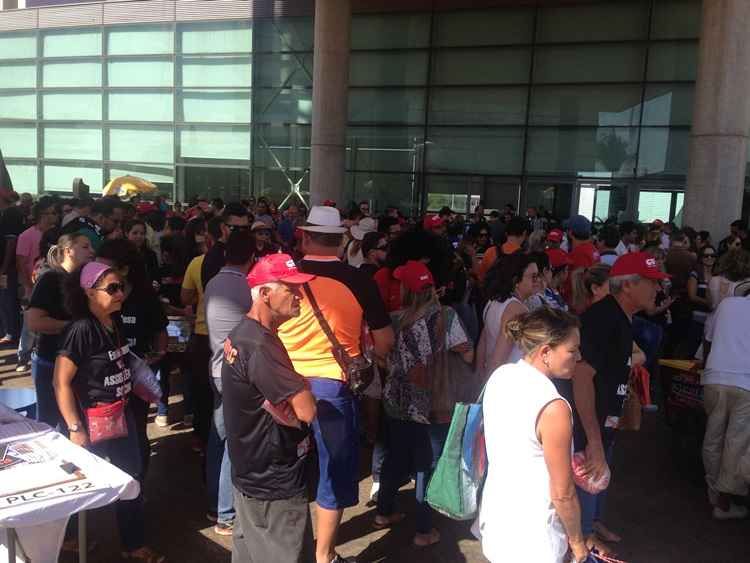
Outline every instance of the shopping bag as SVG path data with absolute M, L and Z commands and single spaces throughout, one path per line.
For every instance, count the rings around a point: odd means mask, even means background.
M 448 434 L 444 448 L 428 485 L 426 499 L 429 505 L 440 513 L 457 520 L 470 520 L 476 518 L 480 503 L 481 495 L 487 471 L 487 457 L 484 432 L 482 404 L 483 392 L 476 403 L 457 403 L 454 408 Z
M 147 403 L 156 403 L 162 398 L 162 392 L 159 383 L 155 375 L 147 363 L 142 359 L 132 352 L 130 352 L 128 362 L 131 373 L 132 391 L 135 395 Z

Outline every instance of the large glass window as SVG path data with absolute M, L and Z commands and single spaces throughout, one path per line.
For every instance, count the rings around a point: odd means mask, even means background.
M 107 52 L 109 56 L 118 55 L 172 54 L 173 50 L 174 39 L 171 25 L 149 25 L 147 26 L 129 26 L 110 28 L 107 32 Z
M 688 38 L 698 38 L 700 30 L 701 12 L 701 0 L 660 0 L 654 3 L 654 10 L 652 20 L 652 37 L 659 39 Z
M 638 207 L 638 220 L 644 223 L 650 223 L 658 219 L 663 221 L 669 218 L 671 209 L 672 196 L 672 192 L 646 191 L 639 192 Z
M 415 124 L 424 123 L 424 99 L 425 91 L 421 89 L 351 89 L 349 96 L 349 123 L 384 123 Z
M 102 120 L 102 95 L 98 92 L 47 92 L 42 95 L 42 118 L 49 120 Z
M 373 86 L 422 85 L 426 83 L 428 66 L 427 52 L 383 52 L 379 53 L 367 52 L 352 52 L 350 59 L 349 82 L 351 86 Z
M 182 57 L 181 63 L 182 86 L 189 87 L 250 87 L 252 83 L 252 67 L 250 57 L 234 57 L 209 56 L 205 57 Z
M 33 58 L 37 56 L 37 40 L 35 32 L 12 32 L 10 33 L 4 33 L 0 34 L 0 60 L 29 58 Z
M 62 30 L 47 31 L 43 33 L 43 57 L 66 57 L 89 56 L 98 56 L 102 54 L 102 46 L 101 31 L 96 28 L 82 28 L 84 29 Z
M 689 132 L 687 128 L 682 129 L 663 127 L 651 127 L 642 129 L 639 159 L 639 167 L 638 174 L 645 177 L 653 176 L 672 175 L 683 176 L 687 174 L 689 159 Z
M 382 171 L 396 172 L 421 170 L 425 147 L 422 128 L 374 127 L 349 127 L 347 134 L 347 168 L 353 170 Z
M 248 127 L 210 127 L 189 125 L 191 126 L 179 126 L 179 154 L 182 159 L 194 158 L 199 159 L 250 160 L 250 131 Z
M 47 62 L 42 65 L 43 86 L 46 88 L 55 87 L 100 87 L 102 84 L 102 64 L 99 62 L 57 62 L 53 63 Z
M 255 92 L 254 121 L 260 123 L 290 123 L 309 124 L 312 120 L 312 89 L 262 89 Z
M 11 120 L 22 119 L 35 119 L 37 115 L 37 96 L 35 92 L 24 92 L 0 91 L 0 119 L 7 119 Z
M 254 142 L 254 166 L 262 168 L 293 170 L 304 170 L 309 167 L 310 159 L 310 142 L 311 130 L 310 126 L 285 125 L 264 125 L 256 128 Z
M 638 128 L 614 127 L 597 128 L 530 128 L 529 133 L 527 159 L 527 172 L 535 174 L 559 174 L 601 177 L 632 176 L 635 163 L 638 135 Z
M 661 42 L 650 45 L 647 77 L 649 81 L 696 81 L 697 74 L 698 46 L 697 42 L 686 43 L 682 42 Z
M 528 90 L 526 86 L 520 87 L 496 87 L 433 88 L 430 93 L 430 104 L 429 123 L 435 125 L 524 125 L 526 118 L 526 110 Z
M 243 53 L 252 51 L 252 32 L 251 21 L 229 21 L 227 22 L 204 22 L 192 24 L 183 24 L 180 29 L 181 52 L 186 54 L 203 53 Z
M 531 56 L 530 50 L 525 48 L 504 48 L 502 49 L 483 49 L 478 51 L 469 49 L 449 50 L 441 50 L 434 53 L 431 80 L 433 84 L 443 85 L 454 84 L 460 85 L 524 83 L 528 82 Z
M 251 94 L 249 90 L 190 90 L 184 89 L 178 95 L 179 102 L 178 121 L 191 122 L 212 122 L 249 123 L 251 119 Z
M 280 53 L 276 54 L 258 54 L 254 55 L 256 86 L 271 87 L 312 87 L 312 55 L 296 53 Z
M 173 96 L 171 92 L 136 91 L 110 91 L 107 96 L 108 102 L 108 117 L 110 121 L 173 121 Z
M 13 182 L 14 191 L 19 193 L 28 192 L 34 194 L 38 193 L 38 168 L 36 164 L 14 164 L 10 162 L 6 162 L 8 172 Z
M 43 169 L 44 174 L 43 189 L 46 192 L 60 192 L 67 193 L 72 192 L 72 183 L 75 178 L 82 178 L 86 184 L 90 186 L 92 193 L 100 193 L 103 186 L 103 172 L 101 166 L 96 166 L 77 163 L 72 163 L 68 165 L 45 165 Z
M 37 134 L 36 127 L 32 125 L 20 125 L 0 124 L 0 146 L 2 149 L 4 157 L 31 158 L 36 158 L 37 154 Z M 12 180 L 16 179 L 11 176 Z
M 647 35 L 649 7 L 650 1 L 638 0 L 617 1 L 598 4 L 566 5 L 545 7 L 540 10 L 537 26 L 537 42 L 542 43 L 597 41 L 611 41 L 644 39 Z
M 591 45 L 538 47 L 535 54 L 534 81 L 540 83 L 601 82 L 622 82 L 629 81 L 638 82 L 642 80 L 645 57 L 645 47 L 637 44 L 625 44 L 605 45 Z
M 109 158 L 113 161 L 149 163 L 172 163 L 174 158 L 173 149 L 173 133 L 171 128 L 158 126 L 114 126 L 109 128 Z
M 533 125 L 584 125 L 607 126 L 637 126 L 640 118 L 641 92 L 641 85 L 619 85 L 615 86 L 599 85 L 582 85 L 580 86 L 536 86 L 532 89 L 531 108 L 529 122 Z
M 692 116 L 694 96 L 694 85 L 677 84 L 673 85 L 655 84 L 646 86 L 645 101 L 643 115 L 643 125 L 682 125 L 686 126 L 692 124 Z
M 110 87 L 171 87 L 174 81 L 173 76 L 173 63 L 170 59 L 156 60 L 136 60 L 118 59 L 108 61 L 108 82 Z
M 43 134 L 44 157 L 48 159 L 83 160 L 102 160 L 102 132 L 100 127 L 69 125 L 58 125 L 54 126 L 44 126 Z
M 351 41 L 352 49 L 387 49 L 425 47 L 429 44 L 430 19 L 428 14 L 389 14 L 357 15 L 352 18 Z
M 11 64 L 0 64 L 0 76 L 2 76 L 2 83 L 0 83 L 0 87 L 5 88 L 34 88 L 37 86 L 36 65 L 32 63 L 15 63 Z M 0 41 L 0 50 L 3 44 Z
M 314 30 L 312 18 L 304 17 L 272 19 L 255 19 L 253 32 L 255 37 L 257 51 L 268 52 L 312 51 Z M 355 17 L 352 22 L 352 26 L 356 25 L 357 18 Z
M 479 174 L 519 174 L 522 167 L 524 132 L 523 128 L 497 128 L 493 129 L 477 128 L 457 128 L 435 127 L 429 129 L 426 152 L 428 172 L 459 172 Z
M 520 44 L 531 43 L 534 23 L 534 9 L 510 9 L 499 10 L 482 10 L 456 11 L 437 13 L 435 18 L 434 41 L 435 46 L 451 47 L 476 46 L 489 46 L 501 44 Z

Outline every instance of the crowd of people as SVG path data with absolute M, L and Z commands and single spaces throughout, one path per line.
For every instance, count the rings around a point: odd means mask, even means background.
M 643 365 L 651 374 L 652 410 L 662 407 L 665 398 L 657 376 L 660 357 L 703 359 L 708 425 L 703 452 L 708 493 L 715 519 L 745 518 L 748 509 L 734 502 L 750 481 L 750 371 L 747 367 L 750 339 L 742 324 L 750 308 L 750 243 L 744 222 L 731 223 L 731 233 L 714 246 L 710 233 L 659 221 L 648 224 L 609 221 L 596 227 L 580 214 L 562 223 L 540 208 L 518 215 L 512 205 L 486 214 L 481 204 L 467 217 L 446 208 L 416 220 L 390 206 L 377 218 L 366 201 L 341 212 L 331 200 L 309 210 L 294 202 L 282 211 L 265 199 L 227 202 L 197 198 L 187 206 L 163 201 L 42 197 L 35 201 L 0 190 L 0 232 L 5 240 L 0 277 L 1 344 L 18 347 L 18 371 L 31 370 L 38 398 L 38 417 L 143 482 L 150 458 L 147 425 L 151 405 L 132 394 L 131 374 L 143 359 L 158 376 L 162 397 L 155 406 L 155 424 L 164 428 L 178 421 L 193 426 L 193 449 L 205 456 L 206 514 L 218 535 L 233 536 L 233 561 L 300 561 L 322 563 L 354 561 L 335 552 L 344 509 L 358 505 L 360 456 L 371 450 L 375 529 L 397 526 L 407 517 L 396 505 L 397 490 L 413 478 L 416 502 L 414 544 L 422 548 L 441 541 L 425 496 L 429 480 L 445 444 L 454 405 L 483 394 L 488 470 L 475 531 L 489 561 L 529 560 L 539 562 L 586 561 L 591 552 L 607 554 L 621 537 L 606 526 L 606 490 L 591 492 L 574 479 L 572 452 L 581 455 L 581 476 L 596 483 L 608 476 L 633 369 Z M 146 544 L 142 497 L 116 504 L 124 558 L 153 563 L 165 560 Z M 191 323 L 191 334 L 185 349 L 170 349 L 168 327 L 175 320 Z M 119 434 L 100 436 L 93 424 L 103 408 L 122 428 Z M 184 407 L 177 412 L 170 383 L 179 375 Z M 312 499 L 317 511 L 315 542 L 308 507 Z

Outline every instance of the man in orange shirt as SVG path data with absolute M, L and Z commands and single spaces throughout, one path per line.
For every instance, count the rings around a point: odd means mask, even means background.
M 507 239 L 500 247 L 500 254 L 507 255 L 520 251 L 527 237 L 526 223 L 521 217 L 514 217 L 506 224 L 505 231 Z M 483 281 L 487 273 L 496 261 L 499 255 L 497 246 L 491 246 L 485 253 L 479 268 L 479 278 Z
M 394 337 L 390 319 L 376 284 L 366 273 L 341 262 L 337 254 L 346 227 L 342 227 L 339 211 L 333 207 L 313 207 L 305 225 L 300 227 L 303 234 L 302 244 L 305 255 L 298 266 L 301 272 L 317 276 L 302 289 L 301 314 L 280 326 L 278 334 L 296 371 L 306 378 L 317 401 L 317 417 L 312 425 L 317 446 L 320 475 L 316 498 L 317 508 L 317 534 L 316 563 L 346 563 L 345 559 L 335 553 L 336 537 L 344 509 L 358 504 L 358 469 L 359 437 L 357 401 L 350 390 L 341 367 L 332 353 L 333 346 L 317 318 L 309 297 L 310 292 L 334 335 L 350 357 L 363 355 L 362 333 L 365 322 L 369 328 L 376 358 L 384 360 L 393 345 Z

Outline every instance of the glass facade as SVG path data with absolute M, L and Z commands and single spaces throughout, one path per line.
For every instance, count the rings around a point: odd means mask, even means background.
M 448 200 L 461 211 L 481 199 L 489 209 L 512 203 L 544 205 L 563 216 L 576 211 L 580 195 L 594 189 L 590 213 L 601 217 L 627 211 L 644 215 L 675 216 L 686 174 L 700 21 L 700 0 L 631 0 L 576 5 L 354 15 L 352 24 L 346 190 L 346 200 L 369 199 L 377 209 L 393 203 L 405 210 L 437 206 Z M 292 190 L 308 188 L 312 107 L 313 25 L 311 17 L 87 27 L 0 33 L 0 144 L 18 191 L 69 191 L 74 177 L 82 176 L 94 191 L 114 175 L 132 173 L 155 181 L 165 193 L 181 201 L 193 195 L 268 195 L 281 202 Z

